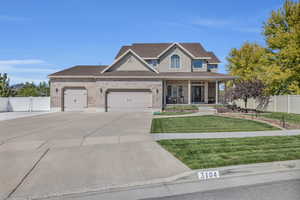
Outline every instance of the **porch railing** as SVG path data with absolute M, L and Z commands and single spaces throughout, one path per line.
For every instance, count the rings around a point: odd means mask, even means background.
M 166 99 L 166 103 L 169 104 L 184 104 L 184 97 L 183 96 L 181 97 L 173 97 L 167 96 Z

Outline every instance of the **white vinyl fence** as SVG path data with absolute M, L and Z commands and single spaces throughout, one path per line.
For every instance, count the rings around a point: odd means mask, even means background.
M 264 103 L 260 102 L 257 100 L 253 99 L 249 99 L 247 105 L 248 108 L 254 109 L 258 109 L 273 112 L 283 112 L 300 114 L 300 95 L 284 95 L 280 96 L 271 96 L 269 100 L 270 101 L 268 101 Z M 244 108 L 244 101 L 242 100 L 238 100 L 234 102 L 238 107 Z
M 23 112 L 46 111 L 50 111 L 50 97 L 10 97 L 6 98 L 4 97 L 0 97 L 0 112 Z

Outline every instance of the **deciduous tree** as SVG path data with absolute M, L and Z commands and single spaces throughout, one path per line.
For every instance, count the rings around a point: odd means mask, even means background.
M 271 53 L 270 57 L 272 61 L 272 73 L 273 77 L 270 81 L 271 88 L 270 89 L 272 93 L 277 94 L 300 94 L 300 1 L 296 1 L 286 0 L 282 8 L 272 12 L 270 17 L 264 24 L 264 28 L 263 32 L 265 37 L 268 49 Z
M 7 97 L 12 96 L 14 95 L 14 91 L 10 88 L 9 83 L 9 79 L 6 73 L 3 74 L 3 76 L 0 72 L 0 97 Z
M 265 86 L 262 81 L 258 80 L 240 80 L 235 82 L 234 87 L 228 90 L 226 96 L 231 98 L 231 101 L 234 100 L 242 99 L 244 101 L 245 107 L 246 109 L 247 107 L 248 99 L 253 98 L 255 99 L 258 98 L 262 99 L 266 97 L 265 90 Z

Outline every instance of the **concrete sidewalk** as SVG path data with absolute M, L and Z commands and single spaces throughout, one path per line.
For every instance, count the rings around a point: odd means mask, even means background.
M 153 115 L 153 118 L 167 118 L 182 117 L 186 117 L 201 116 L 210 115 L 214 115 L 216 114 L 216 110 L 214 109 L 208 109 L 202 110 L 202 109 L 197 112 L 188 114 L 176 115 Z
M 202 180 L 201 181 L 197 179 L 197 172 L 202 170 L 194 170 L 190 175 L 172 182 L 163 182 L 156 184 L 145 185 L 141 186 L 117 188 L 108 190 L 99 191 L 76 194 L 72 194 L 60 196 L 55 196 L 47 198 L 53 200 L 63 199 L 66 200 L 96 200 L 100 199 L 111 200 L 134 200 L 159 197 L 177 195 L 197 192 L 217 190 L 236 187 L 253 185 L 265 183 L 270 183 L 280 181 L 300 179 L 300 160 L 295 160 L 293 161 L 286 161 L 266 163 L 232 166 L 210 169 L 204 169 L 207 170 L 219 170 L 220 174 L 220 178 L 216 179 Z
M 36 116 L 41 115 L 48 114 L 51 112 L 0 112 L 0 121 L 9 120 L 20 118 Z
M 298 130 L 288 130 L 268 131 L 259 131 L 239 132 L 222 132 L 202 133 L 158 133 L 152 134 L 153 138 L 157 141 L 159 140 L 178 139 L 198 139 L 219 138 L 241 138 L 248 137 L 269 136 L 285 136 L 300 135 L 300 130 L 296 129 Z

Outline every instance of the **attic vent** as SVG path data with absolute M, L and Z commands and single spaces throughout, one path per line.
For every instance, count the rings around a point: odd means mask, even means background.
M 132 56 L 129 57 L 127 62 L 130 63 L 132 62 Z

